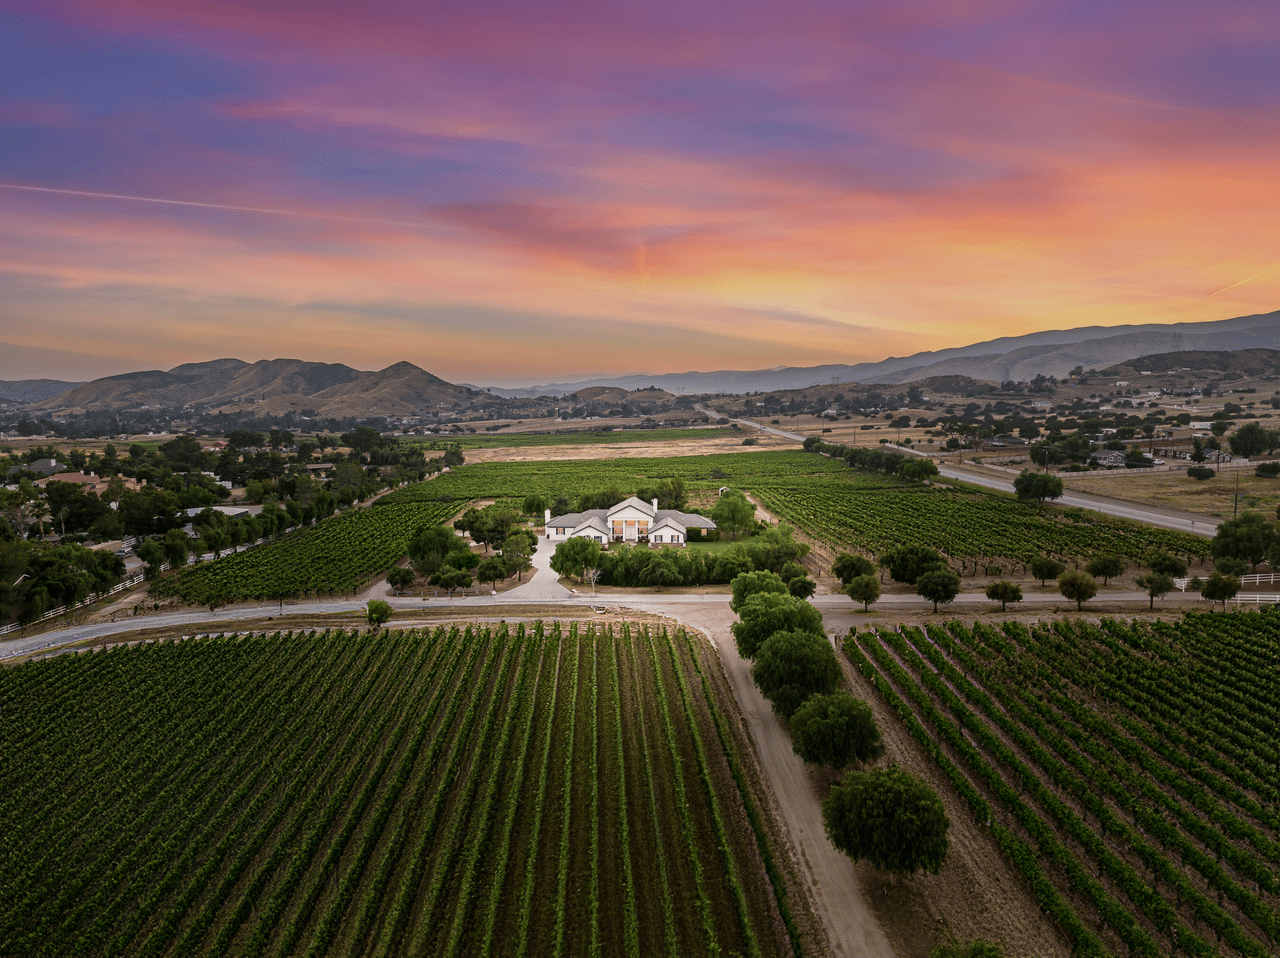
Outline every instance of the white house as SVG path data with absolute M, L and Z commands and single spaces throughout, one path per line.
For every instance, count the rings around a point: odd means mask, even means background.
M 576 536 L 586 536 L 604 544 L 615 542 L 629 544 L 647 543 L 656 545 L 683 544 L 687 541 L 687 531 L 690 527 L 713 531 L 716 527 L 713 521 L 703 516 L 667 509 L 658 509 L 656 497 L 649 503 L 631 497 L 608 509 L 598 509 L 552 517 L 549 509 L 545 514 L 546 535 L 549 541 L 558 542 Z

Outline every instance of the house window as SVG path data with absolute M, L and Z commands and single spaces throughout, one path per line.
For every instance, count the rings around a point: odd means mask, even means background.
M 663 542 L 663 535 L 659 534 L 653 537 L 654 541 L 659 543 Z

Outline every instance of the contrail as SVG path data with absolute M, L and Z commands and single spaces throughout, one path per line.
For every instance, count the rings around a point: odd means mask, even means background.
M 18 184 L 0 183 L 2 189 L 106 199 L 259 214 L 284 216 L 296 218 L 394 226 L 439 232 L 437 227 L 418 222 L 359 217 L 281 209 L 245 206 L 134 195 L 55 188 Z
M 1258 273 L 1246 278 L 1215 290 L 1206 295 L 1210 296 L 1228 290 L 1255 280 L 1280 267 L 1280 262 L 1277 262 Z

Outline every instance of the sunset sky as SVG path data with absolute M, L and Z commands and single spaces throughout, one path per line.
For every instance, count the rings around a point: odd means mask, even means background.
M 253 0 L 18 0 L 0 9 L 0 379 L 82 379 L 228 356 L 247 360 L 288 357 L 377 369 L 405 359 L 449 380 L 509 386 L 614 374 L 861 362 L 1051 328 L 1220 319 L 1278 308 L 1280 287 L 1280 1 L 936 0 L 929 2 L 428 2 Z

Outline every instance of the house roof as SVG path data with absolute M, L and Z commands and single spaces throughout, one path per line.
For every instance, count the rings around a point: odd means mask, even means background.
M 81 472 L 62 472 L 53 475 L 45 479 L 39 480 L 36 484 L 43 487 L 52 482 L 64 482 L 74 484 L 95 486 L 99 483 L 104 483 L 108 481 L 105 477 L 99 477 L 95 475 L 88 475 Z
M 628 508 L 633 508 L 646 514 L 652 517 L 656 514 L 657 510 L 653 504 L 640 500 L 636 497 L 632 496 L 613 506 L 606 510 L 589 510 L 592 512 L 604 512 L 611 517 L 614 513 L 622 511 Z
M 55 474 L 66 469 L 66 465 L 56 460 L 48 459 L 39 459 L 32 462 L 11 467 L 9 471 L 11 475 L 24 471 L 28 471 L 46 476 Z
M 636 503 L 652 518 L 651 529 L 660 524 L 667 524 L 684 528 L 716 529 L 716 524 L 709 518 L 676 510 L 656 510 L 650 505 L 633 498 L 608 509 L 598 509 L 577 513 L 571 513 L 552 518 L 544 524 L 553 528 L 579 528 L 589 524 L 594 528 L 607 532 L 611 529 L 611 516 L 629 503 Z

